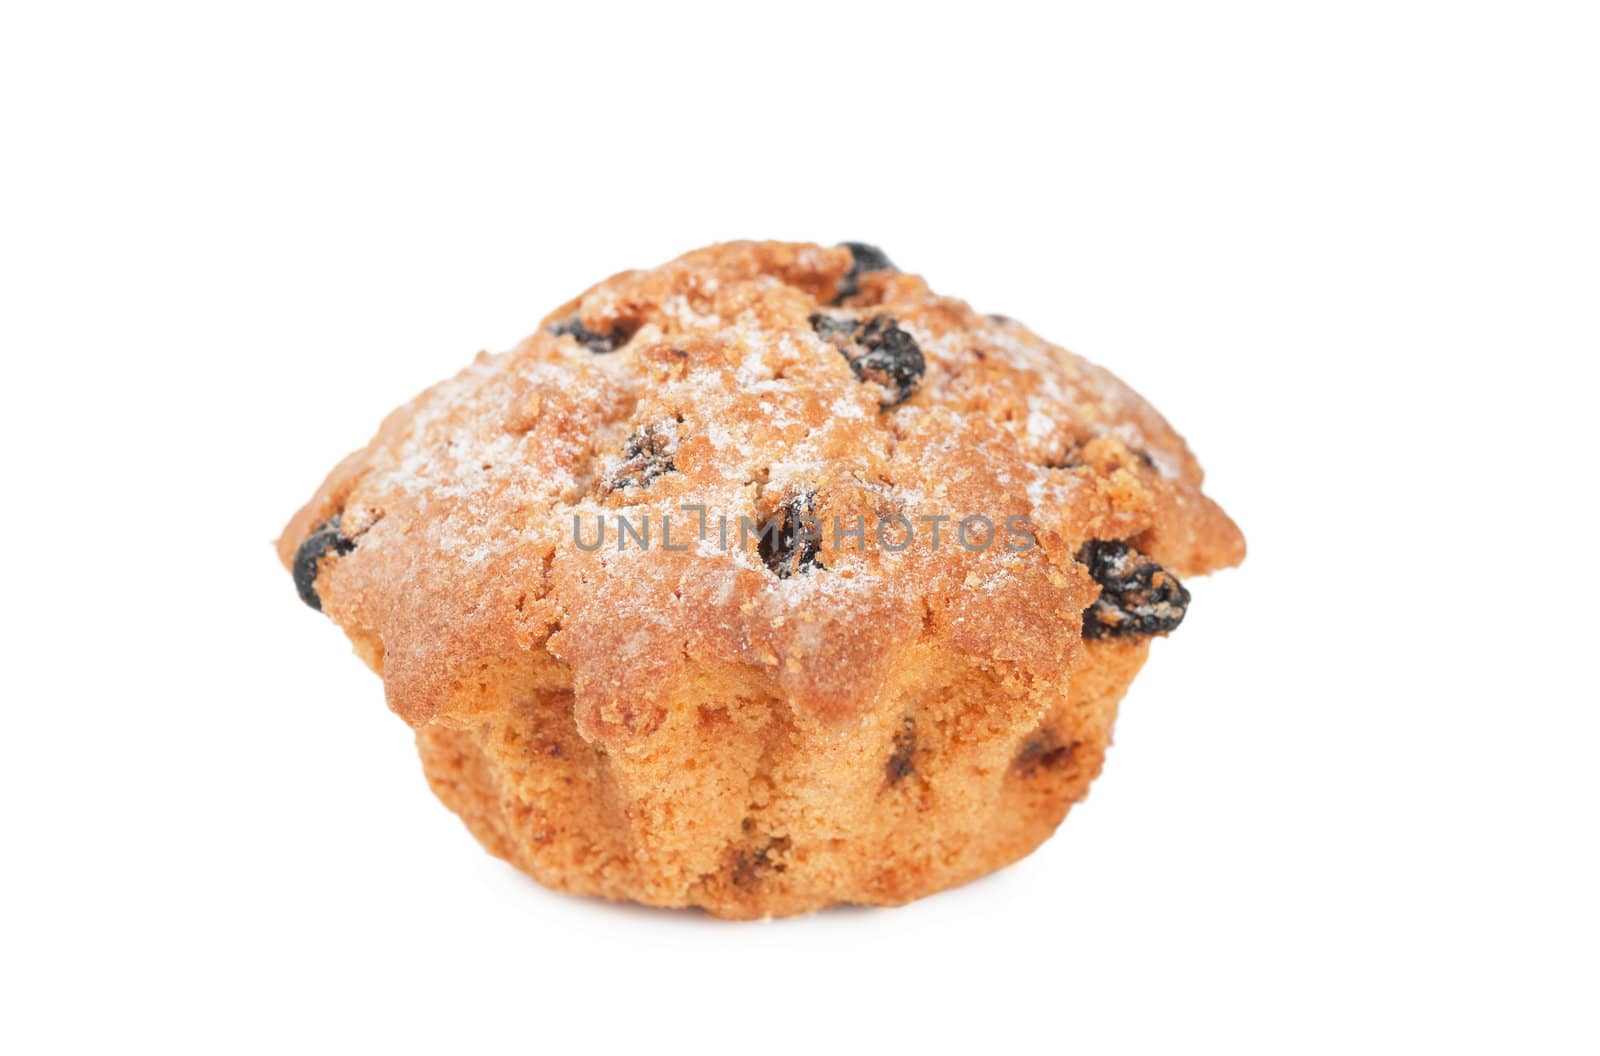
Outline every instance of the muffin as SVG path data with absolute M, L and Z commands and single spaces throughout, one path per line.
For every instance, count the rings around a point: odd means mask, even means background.
M 276 544 L 303 600 L 334 620 L 383 682 L 389 707 L 413 728 L 429 785 L 489 851 L 558 890 L 745 919 L 799 913 L 838 903 L 898 905 L 1016 862 L 1049 836 L 1100 771 L 1120 701 L 1155 639 L 1179 626 L 1191 598 L 1181 580 L 1241 561 L 1240 531 L 1201 490 L 1202 471 L 1182 439 L 1153 408 L 1108 372 L 1038 338 L 1019 323 L 938 295 L 871 246 L 738 242 L 697 250 L 656 269 L 619 273 L 558 308 L 514 350 L 486 355 L 391 414 L 368 445 L 338 464 Z

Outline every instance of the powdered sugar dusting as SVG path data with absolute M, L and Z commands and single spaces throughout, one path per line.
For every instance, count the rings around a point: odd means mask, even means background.
M 392 418 L 354 473 L 350 522 L 370 531 L 352 568 L 370 566 L 388 547 L 444 569 L 429 580 L 463 593 L 458 606 L 487 620 L 502 596 L 525 606 L 548 595 L 554 612 L 592 636 L 634 627 L 611 646 L 626 653 L 679 655 L 686 646 L 668 641 L 681 621 L 704 622 L 777 656 L 782 671 L 818 650 L 876 649 L 943 613 L 961 647 L 999 657 L 1053 654 L 1017 640 L 1017 620 L 1051 642 L 1062 633 L 1058 613 L 1073 588 L 1051 569 L 1069 555 L 957 545 L 956 526 L 976 514 L 1003 543 L 1008 518 L 1027 516 L 1055 546 L 1074 547 L 1085 531 L 1136 531 L 1150 516 L 1137 489 L 1100 493 L 1093 473 L 1060 469 L 1087 439 L 1113 436 L 1156 468 L 1140 480 L 1185 483 L 1186 451 L 1164 423 L 1116 379 L 1012 324 L 995 322 L 930 292 L 912 275 L 882 276 L 844 306 L 830 303 L 846 261 L 831 251 L 773 246 L 693 257 L 655 271 L 626 273 L 586 292 L 577 303 L 580 324 L 601 341 L 542 331 L 507 353 L 482 357 Z M 890 317 L 923 356 L 905 394 L 859 373 L 860 363 L 812 326 L 818 313 L 862 322 Z M 745 528 L 802 515 L 818 518 L 825 536 L 802 556 L 790 535 L 753 542 Z M 577 635 L 562 656 L 577 666 L 589 655 Z M 904 538 L 874 534 L 891 520 L 912 530 Z M 373 599 L 399 587 L 383 581 L 366 587 Z M 628 518 L 639 538 L 620 536 L 617 518 Z M 467 596 L 493 582 L 504 594 Z M 692 507 L 710 522 L 698 532 Z

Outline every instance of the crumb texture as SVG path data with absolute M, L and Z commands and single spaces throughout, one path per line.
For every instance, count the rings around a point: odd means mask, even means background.
M 1007 321 L 934 293 L 871 246 L 731 242 L 690 253 L 660 268 L 620 273 L 558 308 L 517 348 L 478 360 L 391 414 L 366 448 L 342 461 L 285 529 L 277 548 L 303 599 L 333 618 L 383 680 L 390 707 L 414 728 L 429 783 L 490 851 L 557 889 L 744 918 L 803 912 L 835 903 L 901 904 L 1020 859 L 1049 835 L 1101 769 L 1118 704 L 1156 637 L 1178 627 L 1190 598 L 1180 581 L 1242 560 L 1243 536 L 1203 491 L 1200 465 L 1163 417 L 1111 374 Z

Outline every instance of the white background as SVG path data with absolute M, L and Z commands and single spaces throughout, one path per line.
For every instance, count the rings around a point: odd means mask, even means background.
M 0 21 L 5 599 L 1 1046 L 8 1051 L 868 1051 L 1597 1051 L 1596 841 L 1595 370 L 1600 283 L 1597 33 L 1591 4 L 1006 4 L 541 6 L 8 4 Z M 1187 435 L 1252 546 L 1244 568 L 1195 583 L 1192 617 L 1155 655 L 1126 702 L 1107 771 L 1051 842 L 1003 874 L 896 911 L 848 910 L 753 926 L 548 894 L 484 852 L 426 790 L 406 731 L 336 629 L 301 606 L 268 544 L 337 458 L 366 441 L 384 412 L 484 349 L 511 346 L 549 309 L 602 276 L 732 237 L 874 241 L 941 290 L 1013 316 L 1130 380 Z

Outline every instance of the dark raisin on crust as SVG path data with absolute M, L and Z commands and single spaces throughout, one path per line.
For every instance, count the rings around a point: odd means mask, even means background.
M 894 735 L 892 751 L 886 766 L 886 783 L 892 785 L 912 774 L 915 770 L 914 759 L 917 743 L 914 719 L 909 716 L 903 719 L 901 727 Z
M 851 364 L 860 376 L 871 378 L 899 395 L 892 403 L 898 403 L 909 397 L 920 381 L 926 366 L 924 357 L 911 335 L 897 326 L 894 319 L 880 316 L 869 320 L 857 335 L 856 342 L 868 351 Z
M 569 336 L 592 352 L 598 354 L 611 353 L 626 342 L 631 335 L 629 329 L 619 324 L 615 326 L 607 333 L 597 333 L 584 326 L 578 315 L 575 314 L 568 319 L 551 325 L 547 331 L 557 336 Z
M 758 850 L 741 850 L 735 853 L 729 872 L 729 878 L 736 887 L 749 888 L 769 872 L 783 873 L 787 867 L 780 861 L 771 860 L 774 851 L 781 854 L 787 851 L 790 845 L 789 837 L 781 837 L 770 840 Z
M 926 361 L 914 338 L 891 317 L 877 316 L 865 321 L 814 313 L 809 320 L 816 335 L 838 348 L 859 378 L 882 385 L 892 397 L 881 405 L 886 409 L 904 401 L 915 391 L 926 369 Z
M 1063 745 L 1054 729 L 1045 728 L 1026 740 L 1014 760 L 1014 765 L 1023 777 L 1030 777 L 1042 770 L 1052 770 L 1070 763 L 1080 743 L 1076 740 Z
M 673 456 L 677 448 L 675 422 L 650 425 L 631 434 L 624 443 L 621 461 L 607 472 L 606 481 L 608 490 L 616 490 L 626 487 L 648 487 L 657 477 L 676 471 Z
M 344 556 L 355 548 L 355 542 L 339 533 L 341 514 L 337 514 L 312 531 L 301 543 L 295 553 L 292 569 L 294 582 L 300 599 L 314 610 L 321 611 L 322 603 L 315 586 L 319 562 L 324 555 L 331 551 L 337 556 Z
M 1138 551 L 1119 541 L 1091 540 L 1083 545 L 1077 556 L 1103 590 L 1099 599 L 1085 610 L 1083 616 L 1083 638 L 1140 636 L 1166 633 L 1180 626 L 1191 596 L 1176 577 Z
M 764 523 L 758 541 L 758 552 L 769 569 L 781 579 L 823 567 L 819 559 L 821 532 L 814 515 L 814 493 L 807 492 L 793 497 L 781 506 L 775 516 Z
M 834 316 L 821 313 L 814 313 L 808 319 L 815 333 L 825 341 L 836 345 L 844 352 L 843 345 L 853 342 L 856 334 L 862 325 L 859 320 L 843 316 Z
M 840 245 L 849 250 L 852 256 L 852 264 L 845 276 L 839 281 L 833 303 L 837 304 L 859 292 L 859 278 L 864 273 L 883 270 L 898 271 L 896 267 L 882 250 L 869 244 L 858 242 L 845 242 Z

